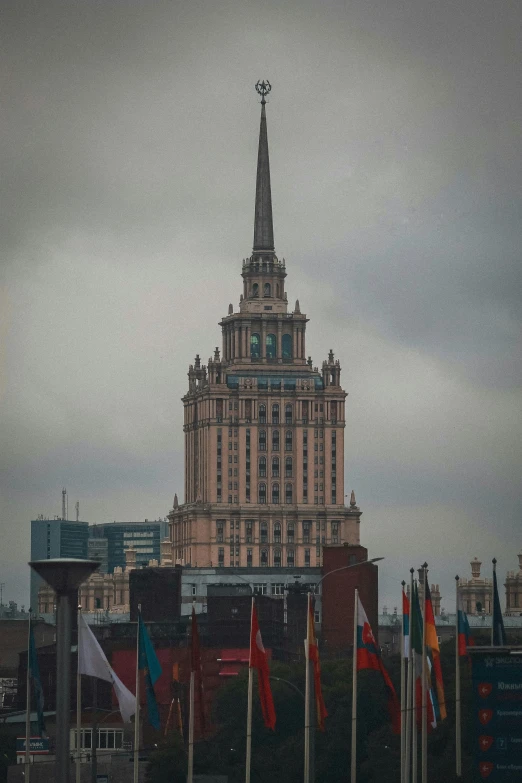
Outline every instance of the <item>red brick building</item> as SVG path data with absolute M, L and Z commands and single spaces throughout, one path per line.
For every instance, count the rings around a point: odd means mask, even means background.
M 373 563 L 328 574 L 338 569 L 368 560 L 368 551 L 365 547 L 358 545 L 327 546 L 323 546 L 323 573 L 326 577 L 321 584 L 322 604 L 322 632 L 321 655 L 325 657 L 338 657 L 350 651 L 353 645 L 353 627 L 355 587 L 359 590 L 360 597 L 376 638 L 378 633 L 378 567 Z

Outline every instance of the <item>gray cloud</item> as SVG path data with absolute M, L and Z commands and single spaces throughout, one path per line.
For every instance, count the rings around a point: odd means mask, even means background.
M 16 3 L 7 1 L 1 8 L 2 167 L 0 224 L 2 372 L 2 520 L 6 541 L 1 567 L 9 598 L 26 597 L 29 519 L 37 513 L 59 513 L 60 489 L 65 484 L 89 521 L 163 516 L 183 484 L 182 396 L 189 362 L 198 351 L 205 361 L 220 338 L 217 322 L 240 293 L 240 263 L 251 247 L 258 116 L 252 84 L 268 76 L 274 84 L 268 111 L 277 253 L 287 259 L 289 290 L 310 317 L 308 349 L 318 364 L 332 346 L 343 364 L 343 381 L 349 393 L 346 459 L 347 492 L 354 487 L 363 510 L 362 540 L 385 557 L 381 584 L 383 599 L 393 606 L 396 584 L 414 561 L 430 560 L 433 577 L 450 597 L 454 570 L 464 573 L 473 554 L 488 560 L 495 553 L 503 570 L 517 567 L 512 553 L 520 547 L 520 420 L 521 74 L 519 52 L 521 12 L 519 2 L 387 2 L 211 3 Z

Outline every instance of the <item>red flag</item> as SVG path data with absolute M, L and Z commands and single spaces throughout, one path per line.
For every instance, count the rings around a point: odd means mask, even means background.
M 401 718 L 400 705 L 392 682 L 382 660 L 379 648 L 377 644 L 360 598 L 358 596 L 357 621 L 357 650 L 353 652 L 356 656 L 357 670 L 369 669 L 379 671 L 382 675 L 387 694 L 388 708 L 392 724 L 392 731 L 397 734 L 401 734 Z
M 203 694 L 203 681 L 199 634 L 197 624 L 196 616 L 194 606 L 192 612 L 191 635 L 191 670 L 195 675 L 195 692 L 197 695 L 201 728 L 204 729 L 205 725 L 204 703 Z
M 266 727 L 275 730 L 276 716 L 269 679 L 269 670 L 266 651 L 263 645 L 255 606 L 252 602 L 250 653 L 249 664 L 250 668 L 256 668 L 258 673 L 258 682 L 259 694 L 264 723 Z
M 314 609 L 312 603 L 312 598 L 309 593 L 308 602 L 308 621 L 307 626 L 308 652 L 309 658 L 313 665 L 314 679 L 314 688 L 316 704 L 317 723 L 320 730 L 324 732 L 324 720 L 328 715 L 324 702 L 322 694 L 321 681 L 321 675 L 319 655 L 317 640 L 315 635 L 314 618 Z

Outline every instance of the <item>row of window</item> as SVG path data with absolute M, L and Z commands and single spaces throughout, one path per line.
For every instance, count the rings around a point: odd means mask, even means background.
M 265 343 L 265 354 L 266 358 L 275 360 L 277 357 L 277 339 L 276 335 L 272 333 L 267 333 Z M 261 338 L 259 333 L 252 333 L 250 340 L 250 355 L 252 359 L 261 359 Z M 282 335 L 282 359 L 292 359 L 292 335 L 286 333 Z
M 103 750 L 107 749 L 122 749 L 124 730 L 107 728 L 100 728 L 97 732 L 98 741 L 96 747 Z M 81 729 L 80 734 L 80 748 L 91 750 L 93 746 L 92 737 L 93 739 L 93 729 Z M 76 742 L 77 736 L 77 732 L 75 729 L 71 731 L 71 748 L 76 750 L 77 746 Z
M 278 504 L 281 502 L 280 495 L 280 486 L 278 482 L 273 482 L 271 489 L 271 504 Z M 261 482 L 258 486 L 258 504 L 267 504 L 267 483 Z M 293 501 L 293 487 L 291 483 L 287 483 L 285 486 L 285 503 L 290 505 Z
M 263 297 L 272 297 L 272 285 L 268 282 L 263 283 Z M 258 283 L 253 283 L 251 290 L 251 297 L 255 298 L 259 297 L 260 289 Z M 280 296 L 280 284 L 276 282 L 276 297 L 279 298 Z
M 282 567 L 282 550 L 276 547 L 273 551 L 273 560 L 272 565 L 275 567 Z M 292 548 L 286 548 L 286 567 L 292 567 L 295 565 L 295 550 Z M 269 560 L 269 549 L 262 549 L 260 553 L 260 566 L 266 566 L 270 565 Z M 218 566 L 224 566 L 225 562 L 225 552 L 224 548 L 218 548 Z M 310 549 L 304 549 L 304 562 L 305 566 L 310 566 Z M 253 549 L 247 549 L 247 566 L 252 565 L 253 561 Z M 232 562 L 234 551 L 236 556 L 239 556 L 239 549 L 233 550 L 231 547 L 230 557 Z M 239 566 L 239 561 L 235 561 Z
M 267 430 L 258 430 L 258 451 L 267 451 Z M 272 451 L 280 451 L 280 431 L 276 429 L 277 430 L 272 430 Z M 292 430 L 285 430 L 285 451 L 293 451 L 293 434 Z
M 264 404 L 260 404 L 258 410 L 258 418 L 260 423 L 267 423 L 267 406 Z M 280 416 L 280 405 L 276 403 L 272 405 L 271 414 L 273 424 L 278 424 Z M 285 404 L 285 424 L 292 424 L 293 416 L 293 406 L 290 404 Z
M 271 461 L 271 474 L 274 479 L 280 476 L 280 461 L 279 457 L 273 457 Z M 259 458 L 258 465 L 258 475 L 261 477 L 267 477 L 267 458 L 263 456 Z M 284 461 L 285 471 L 285 477 L 290 478 L 293 476 L 293 461 L 292 457 L 286 457 Z
M 263 520 L 259 526 L 259 539 L 261 544 L 269 542 L 269 523 Z M 246 520 L 245 525 L 245 543 L 254 543 L 254 520 Z M 326 521 L 316 522 L 316 535 L 315 540 L 316 544 L 326 543 L 326 535 L 320 535 L 320 531 L 326 532 Z M 274 521 L 272 532 L 272 539 L 274 543 L 282 543 L 282 525 L 281 521 Z M 303 543 L 310 543 L 313 523 L 309 519 L 302 522 L 303 536 Z M 216 526 L 216 535 L 218 543 L 224 542 L 226 520 L 218 520 Z M 295 543 L 295 522 L 288 522 L 286 526 L 286 542 Z M 331 543 L 339 543 L 339 522 L 336 520 L 331 522 Z M 230 533 L 230 544 L 240 544 L 240 533 Z M 238 519 L 235 523 L 235 530 L 240 531 L 240 522 Z M 230 521 L 230 531 L 234 531 L 234 521 Z

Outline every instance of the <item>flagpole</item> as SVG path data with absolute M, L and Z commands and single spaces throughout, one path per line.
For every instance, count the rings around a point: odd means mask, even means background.
M 493 574 L 491 594 L 491 615 L 492 619 L 491 630 L 491 646 L 494 646 L 494 632 L 495 610 L 495 597 L 494 592 L 495 586 L 496 564 L 496 558 L 493 558 L 492 562 L 493 566 Z
M 305 716 L 304 749 L 304 783 L 310 783 L 310 698 L 311 694 L 310 671 L 310 658 L 309 654 L 310 640 L 310 608 L 311 594 L 307 593 L 307 633 L 305 643 Z
M 413 600 L 413 578 L 414 568 L 410 569 L 410 599 L 409 636 L 408 661 L 407 675 L 406 696 L 406 708 L 405 721 L 406 725 L 405 738 L 405 755 L 404 778 L 404 783 L 409 783 L 410 779 L 411 746 L 413 714 L 412 708 L 413 676 L 413 648 L 411 635 L 412 631 L 412 624 L 411 620 Z
M 136 695 L 135 710 L 134 743 L 134 752 L 133 783 L 139 783 L 139 761 L 140 721 L 140 685 L 139 666 L 140 630 L 141 604 L 138 604 L 137 638 L 136 641 L 136 670 L 135 691 Z
M 400 651 L 401 659 L 401 698 L 400 696 L 401 715 L 401 783 L 405 783 L 405 738 L 406 716 L 405 712 L 406 702 L 406 665 L 404 639 L 405 630 L 404 619 L 404 612 L 402 612 L 402 622 Z M 403 580 L 402 584 L 402 588 L 404 591 L 405 583 Z
M 455 683 L 456 693 L 455 700 L 456 710 L 456 777 L 462 777 L 462 757 L 461 734 L 461 688 L 460 667 L 459 644 L 459 576 L 455 576 L 456 588 L 456 638 L 455 655 L 456 677 Z
M 248 687 L 247 718 L 246 741 L 246 760 L 245 783 L 250 783 L 251 771 L 251 750 L 252 728 L 252 712 L 253 688 L 252 648 L 250 649 L 249 658 Z M 251 618 L 250 639 L 252 639 L 252 629 L 254 605 L 254 597 L 252 597 Z
M 356 783 L 356 765 L 357 719 L 357 635 L 358 613 L 358 589 L 355 587 L 354 602 L 353 631 L 353 646 L 352 685 L 352 720 L 351 743 L 351 783 Z
M 417 783 L 418 779 L 418 738 L 417 715 L 417 702 L 416 693 L 417 671 L 417 664 L 415 658 L 415 679 L 412 685 L 412 768 L 412 783 Z M 417 585 L 415 585 L 416 593 L 416 614 L 417 612 L 418 598 Z M 412 576 L 412 585 L 413 583 L 413 574 Z
M 77 666 L 76 689 L 76 783 L 80 783 L 81 777 L 81 769 L 80 765 L 81 759 L 81 684 L 80 661 L 81 631 L 82 609 L 81 604 L 79 604 L 77 614 Z
M 427 586 L 427 563 L 425 562 L 422 567 L 423 579 L 423 584 L 422 637 L 422 677 L 421 681 L 422 693 L 422 722 L 421 745 L 421 758 L 422 762 L 421 773 L 421 777 L 422 783 L 427 783 L 427 665 L 426 642 L 426 608 Z
M 188 743 L 188 758 L 187 779 L 187 783 L 193 783 L 193 769 L 194 747 L 194 724 L 195 680 L 195 672 L 191 670 L 189 689 L 189 720 Z
M 31 685 L 30 668 L 31 664 L 30 660 L 31 636 L 31 608 L 29 608 L 28 630 L 27 643 L 27 661 L 26 684 L 26 710 L 25 733 L 26 737 L 25 742 L 25 763 L 24 765 L 25 781 L 30 781 L 30 745 L 31 723 L 30 717 L 31 701 Z
M 191 670 L 189 684 L 189 712 L 188 735 L 188 751 L 187 774 L 187 783 L 193 783 L 193 770 L 194 748 L 194 718 L 195 696 L 195 678 L 193 650 L 194 640 L 194 629 L 193 625 L 195 621 L 194 601 L 192 605 L 191 628 Z

